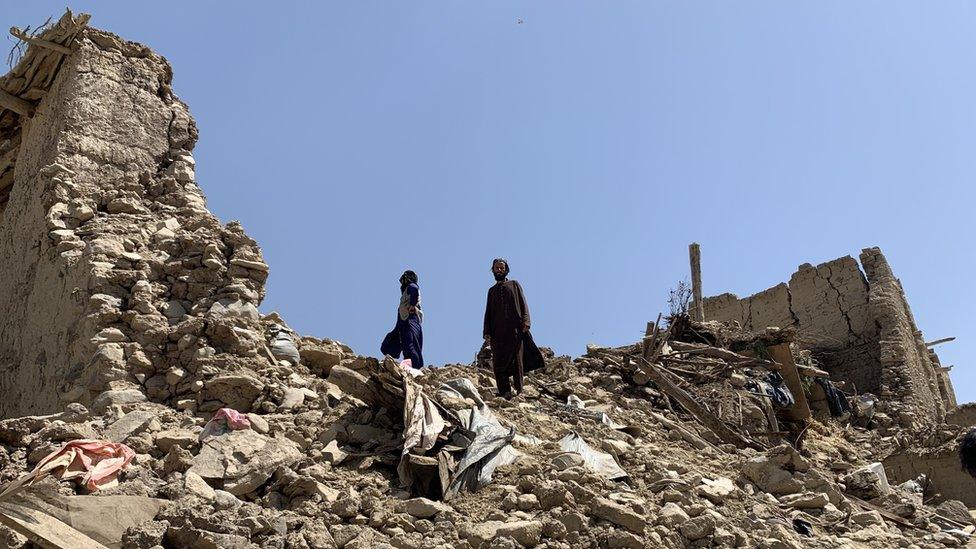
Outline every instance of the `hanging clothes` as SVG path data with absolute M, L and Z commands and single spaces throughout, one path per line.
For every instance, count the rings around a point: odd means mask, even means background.
M 776 408 L 787 408 L 792 407 L 795 403 L 794 397 L 788 387 L 786 386 L 785 381 L 781 375 L 775 372 L 771 372 L 761 380 L 751 380 L 746 383 L 746 388 L 760 394 L 768 396 Z
M 824 390 L 830 412 L 832 416 L 839 416 L 851 411 L 851 405 L 846 395 L 834 386 L 832 382 L 826 378 L 818 377 L 813 380 Z

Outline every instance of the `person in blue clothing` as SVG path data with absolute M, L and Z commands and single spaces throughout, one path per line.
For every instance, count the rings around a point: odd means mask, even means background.
M 423 319 L 423 314 L 417 274 L 411 270 L 405 270 L 399 280 L 400 284 L 401 296 L 398 308 L 395 328 L 385 337 L 381 347 L 381 352 L 394 358 L 399 358 L 402 353 L 404 359 L 410 359 L 413 367 L 418 369 L 424 366 L 422 353 L 423 341 L 422 323 Z

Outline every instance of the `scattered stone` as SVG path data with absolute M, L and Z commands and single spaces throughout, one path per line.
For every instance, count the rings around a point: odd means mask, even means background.
M 667 502 L 661 509 L 657 515 L 656 524 L 665 526 L 668 528 L 675 528 L 687 521 L 691 517 L 679 506 L 673 502 Z
M 266 434 L 270 432 L 270 426 L 268 422 L 264 418 L 257 414 L 253 413 L 246 414 L 249 421 L 252 429 L 261 434 Z
M 604 498 L 595 498 L 591 504 L 591 514 L 596 517 L 603 519 L 625 528 L 637 534 L 642 534 L 646 525 L 645 518 L 632 510 L 608 499 Z
M 149 411 L 137 410 L 125 415 L 121 418 L 110 425 L 104 432 L 103 437 L 108 440 L 115 442 L 123 442 L 131 436 L 139 433 L 147 429 L 150 423 L 155 419 L 156 415 Z
M 720 504 L 730 497 L 734 493 L 738 490 L 732 480 L 725 477 L 720 477 L 714 480 L 705 478 L 702 479 L 702 485 L 697 488 L 698 494 L 715 504 Z
M 830 502 L 828 496 L 823 493 L 805 493 L 801 494 L 793 494 L 780 497 L 779 500 L 784 504 L 797 509 L 822 509 Z
M 852 513 L 850 519 L 853 523 L 863 527 L 876 526 L 884 526 L 884 520 L 878 511 L 870 510 L 872 511 L 859 511 Z
M 155 438 L 155 443 L 158 448 L 166 454 L 175 446 L 186 449 L 193 447 L 197 443 L 198 435 L 191 431 L 182 429 L 171 429 L 156 433 Z
M 205 482 L 199 475 L 192 471 L 188 471 L 184 478 L 184 484 L 188 492 L 189 493 L 197 496 L 209 501 L 214 500 L 216 496 L 214 489 Z
M 109 407 L 116 406 L 121 406 L 141 403 L 147 401 L 146 395 L 141 391 L 137 389 L 122 389 L 118 390 L 111 390 L 103 392 L 96 398 L 92 404 L 92 410 L 97 414 L 103 414 Z
M 234 495 L 241 495 L 249 493 L 264 484 L 279 467 L 290 465 L 302 457 L 301 453 L 292 441 L 282 438 L 270 438 L 248 429 L 230 432 L 226 434 L 208 438 L 202 446 L 200 452 L 193 460 L 191 470 L 206 479 L 218 479 L 223 480 L 225 490 Z
M 866 500 L 872 499 L 883 496 L 890 492 L 890 488 L 884 475 L 883 467 L 878 463 L 858 469 L 844 476 L 840 481 L 845 485 L 847 493 Z
M 691 541 L 699 540 L 710 535 L 715 531 L 716 525 L 716 519 L 710 514 L 704 514 L 690 519 L 682 523 L 679 527 L 681 534 L 687 539 Z
M 414 498 L 407 500 L 398 502 L 396 506 L 396 510 L 402 513 L 406 513 L 414 517 L 426 519 L 433 517 L 439 513 L 452 510 L 450 506 L 441 502 L 432 501 L 426 498 Z

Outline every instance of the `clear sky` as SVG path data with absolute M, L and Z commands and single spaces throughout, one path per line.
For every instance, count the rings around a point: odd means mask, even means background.
M 976 5 L 965 2 L 584 2 L 557 0 L 470 2 L 355 2 L 71 2 L 70 8 L 93 13 L 92 24 L 153 47 L 175 66 L 174 90 L 189 104 L 202 134 L 196 150 L 198 177 L 213 210 L 222 220 L 238 219 L 259 242 L 272 269 L 263 311 L 277 310 L 301 333 L 344 340 L 362 354 L 374 354 L 394 321 L 399 275 L 405 267 L 418 271 L 425 305 L 425 355 L 430 363 L 470 362 L 478 349 L 491 257 L 506 256 L 527 294 L 537 342 L 577 356 L 588 342 L 617 345 L 636 341 L 664 305 L 669 288 L 688 275 L 687 244 L 701 242 L 705 294 L 729 291 L 745 296 L 787 279 L 799 264 L 821 262 L 880 245 L 903 284 L 925 338 L 958 337 L 939 349 L 944 364 L 955 364 L 952 375 L 960 402 L 976 400 L 976 300 L 973 296 L 976 138 Z M 65 1 L 4 2 L 0 28 L 35 24 L 60 13 Z

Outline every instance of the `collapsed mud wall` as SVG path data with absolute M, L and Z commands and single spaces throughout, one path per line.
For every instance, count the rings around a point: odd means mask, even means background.
M 870 392 L 883 398 L 886 415 L 903 426 L 917 428 L 942 423 L 946 413 L 956 404 L 947 371 L 939 365 L 934 352 L 926 348 L 899 282 L 879 249 L 867 248 L 859 255 L 864 272 L 852 257 L 847 256 L 818 265 L 804 264 L 792 275 L 788 284 L 782 284 L 742 299 L 728 293 L 704 299 L 705 317 L 710 320 L 735 321 L 750 330 L 761 330 L 769 326 L 797 328 L 799 345 L 811 351 L 833 378 L 850 382 L 859 393 Z
M 0 418 L 59 411 L 71 400 L 103 409 L 114 403 L 148 399 L 168 402 L 182 409 L 207 410 L 227 404 L 247 411 L 265 390 L 252 371 L 268 361 L 259 357 L 265 345 L 256 307 L 263 297 L 268 270 L 259 249 L 236 222 L 223 225 L 206 209 L 204 195 L 196 184 L 192 151 L 198 133 L 186 107 L 170 90 L 172 72 L 166 60 L 145 47 L 83 25 L 87 20 L 66 15 L 55 28 L 76 25 L 76 33 L 47 32 L 43 37 L 72 49 L 68 56 L 32 45 L 16 67 L 0 80 L 0 90 L 30 98 L 23 88 L 40 97 L 28 112 L 0 111 L 13 168 L 0 223 L 0 388 Z
M 947 416 L 947 422 L 951 424 L 966 428 L 969 427 L 976 427 L 976 403 L 967 403 L 958 407 Z
M 899 483 L 917 479 L 921 475 L 925 475 L 931 484 L 931 489 L 936 492 L 934 501 L 939 502 L 951 499 L 961 501 L 971 508 L 976 507 L 976 479 L 961 469 L 958 454 L 954 443 L 937 448 L 910 450 L 891 455 L 882 462 L 889 480 Z

